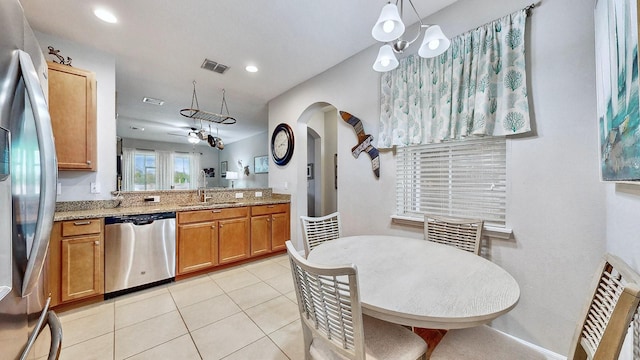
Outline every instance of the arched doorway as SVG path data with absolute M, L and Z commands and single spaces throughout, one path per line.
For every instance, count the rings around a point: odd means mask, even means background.
M 307 145 L 305 149 L 306 153 L 306 165 L 302 170 L 301 176 L 306 179 L 306 206 L 300 208 L 301 215 L 316 216 L 322 216 L 337 211 L 337 185 L 336 181 L 337 171 L 337 143 L 338 113 L 336 108 L 329 104 L 322 105 L 317 104 L 307 109 L 309 113 L 299 119 L 300 123 L 306 120 L 307 132 Z

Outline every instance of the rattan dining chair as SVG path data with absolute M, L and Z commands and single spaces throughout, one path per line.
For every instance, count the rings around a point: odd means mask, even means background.
M 335 266 L 322 266 L 310 263 L 298 253 L 290 241 L 286 241 L 300 314 L 303 332 L 305 359 L 353 359 L 362 360 L 366 359 L 413 360 L 420 358 L 424 359 L 427 347 L 423 339 L 404 327 L 367 316 L 362 314 L 358 288 L 357 269 L 355 265 Z
M 640 276 L 617 256 L 606 254 L 595 276 L 590 298 L 583 311 L 583 316 L 576 328 L 567 360 L 613 360 L 618 358 L 626 334 L 640 299 Z M 487 326 L 448 331 L 431 355 L 431 360 L 460 359 L 475 360 L 547 359 L 545 355 L 517 341 L 510 337 Z
M 484 220 L 436 216 L 436 215 L 425 214 L 424 219 L 424 235 L 426 240 L 453 246 L 466 251 L 479 255 Z
M 340 216 L 339 212 L 335 212 L 328 215 L 320 217 L 299 216 L 302 224 L 305 253 L 306 257 L 312 249 L 325 241 L 336 239 L 342 236 L 342 230 Z

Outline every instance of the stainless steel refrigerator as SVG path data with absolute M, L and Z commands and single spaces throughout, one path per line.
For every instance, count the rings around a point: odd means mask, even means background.
M 0 0 L 0 359 L 32 359 L 35 355 L 29 351 L 38 334 L 47 328 L 53 334 L 49 359 L 55 359 L 59 351 L 62 332 L 54 312 L 48 310 L 48 298 L 44 284 L 46 277 L 44 264 L 48 248 L 55 207 L 57 168 L 51 123 L 46 100 L 47 78 L 47 67 L 40 47 L 24 16 L 19 0 Z

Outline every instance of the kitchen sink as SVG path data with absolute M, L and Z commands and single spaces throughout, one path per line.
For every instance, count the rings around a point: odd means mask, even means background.
M 190 207 L 199 206 L 218 205 L 235 205 L 239 203 L 240 202 L 233 201 L 229 201 L 231 202 L 211 202 L 201 203 L 203 202 L 198 203 L 186 204 L 181 204 L 177 206 L 181 207 Z

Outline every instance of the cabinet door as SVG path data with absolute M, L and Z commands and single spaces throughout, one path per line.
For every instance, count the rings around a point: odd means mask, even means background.
M 177 248 L 177 274 L 182 274 L 199 270 L 217 265 L 217 227 L 215 222 L 200 223 L 183 225 L 178 225 Z
M 261 216 L 253 216 L 251 219 L 251 256 L 254 256 L 270 252 L 271 248 L 270 244 L 271 232 L 271 219 L 270 215 L 263 215 Z
M 272 214 L 271 225 L 271 251 L 281 250 L 286 248 L 285 242 L 290 239 L 289 213 L 288 212 L 284 213 Z
M 96 143 L 96 88 L 95 73 L 67 66 L 49 62 L 49 107 L 54 135 L 59 170 L 97 170 L 96 157 L 97 150 Z
M 237 219 L 219 220 L 219 235 L 218 239 L 219 243 L 219 259 L 220 264 L 227 263 L 243 259 L 248 258 L 250 253 L 249 222 L 249 218 L 235 218 Z
M 103 278 L 103 243 L 100 235 L 76 237 L 61 240 L 61 268 L 62 272 L 61 279 L 61 301 L 67 301 L 104 293 Z

